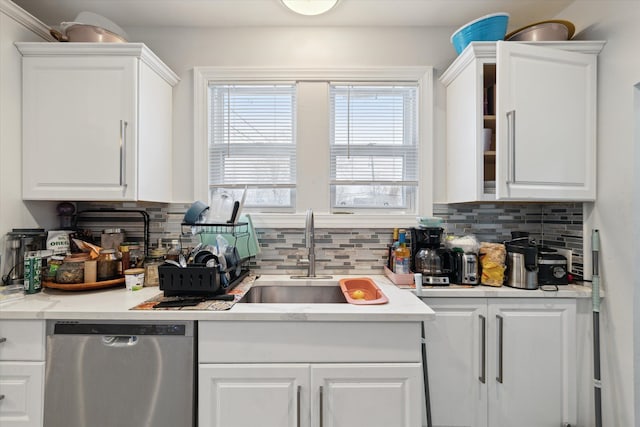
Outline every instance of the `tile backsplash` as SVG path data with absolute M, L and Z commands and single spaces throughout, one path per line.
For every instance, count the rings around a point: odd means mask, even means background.
M 573 253 L 572 262 L 574 274 L 582 275 L 583 263 L 583 203 L 475 203 L 469 204 L 434 205 L 434 216 L 443 217 L 446 234 L 460 235 L 473 234 L 481 241 L 500 242 L 510 239 L 511 231 L 528 231 L 532 239 L 547 245 L 571 249 Z M 392 240 L 392 228 L 359 228 L 353 229 L 333 228 L 316 228 L 316 273 L 321 274 L 380 274 L 387 258 L 387 246 Z M 261 228 L 256 230 L 262 252 L 249 261 L 249 268 L 259 274 L 305 274 L 306 267 L 298 264 L 299 259 L 306 257 L 303 228 Z M 119 204 L 79 203 L 78 210 L 108 208 L 145 210 L 149 215 L 150 244 L 155 245 L 159 238 L 177 238 L 181 232 L 180 224 L 189 204 L 126 203 Z M 143 232 L 138 226 L 126 231 L 128 237 L 142 239 Z M 197 244 L 197 237 L 183 237 L 183 246 Z M 100 224 L 91 224 L 92 229 L 100 230 Z

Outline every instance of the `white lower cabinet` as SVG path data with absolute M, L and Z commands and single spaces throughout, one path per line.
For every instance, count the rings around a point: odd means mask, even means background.
M 421 403 L 421 367 L 419 363 L 322 364 L 199 364 L 199 427 L 247 427 L 251 426 L 272 427 L 351 427 L 360 425 L 370 427 L 407 427 L 420 425 Z
M 577 417 L 576 374 L 576 301 L 572 299 L 530 298 L 427 298 L 426 302 L 436 313 L 436 321 L 425 323 L 427 334 L 426 342 L 433 426 L 506 427 L 537 427 L 575 425 Z
M 421 321 L 398 322 L 380 321 L 295 321 L 198 321 L 198 427 L 421 427 L 424 407 L 421 355 Z
M 43 408 L 45 363 L 44 321 L 36 320 L 1 320 L 0 325 L 0 427 L 41 427 L 43 422 Z
M 4 427 L 37 427 L 42 425 L 42 420 L 44 372 L 44 362 L 0 362 L 0 424 Z

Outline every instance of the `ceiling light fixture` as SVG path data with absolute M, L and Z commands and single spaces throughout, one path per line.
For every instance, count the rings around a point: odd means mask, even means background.
M 333 8 L 337 4 L 338 0 L 281 0 L 284 5 L 291 10 L 299 14 L 310 16 L 323 14 Z

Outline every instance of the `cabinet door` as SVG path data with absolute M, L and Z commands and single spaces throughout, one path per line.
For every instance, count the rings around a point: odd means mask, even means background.
M 595 200 L 596 55 L 586 54 L 509 42 L 497 42 L 497 68 L 496 199 Z
M 430 404 L 433 426 L 482 427 L 487 424 L 487 397 L 486 388 L 487 376 L 486 343 L 487 311 L 486 298 L 431 298 L 424 301 L 437 313 L 434 321 L 425 322 L 427 359 L 430 391 Z
M 283 364 L 233 365 L 199 364 L 198 426 L 206 427 L 309 427 L 308 393 L 309 387 L 309 365 L 301 364 Z
M 135 193 L 136 135 L 137 61 L 134 57 L 53 56 L 49 57 L 24 57 L 23 65 L 23 199 L 114 200 L 133 200 Z
M 0 424 L 4 427 L 41 427 L 43 420 L 43 400 L 44 362 L 0 362 Z
M 9 320 L 3 319 L 0 323 L 0 360 L 45 361 L 45 321 L 41 320 Z
M 311 365 L 311 414 L 313 427 L 351 427 L 356 426 L 379 427 L 421 427 L 422 401 L 421 379 L 422 372 L 420 363 L 394 364 L 343 364 Z
M 539 299 L 533 301 L 489 299 L 488 309 L 489 321 L 488 376 L 489 426 L 496 427 L 520 426 L 525 427 L 556 427 L 565 423 L 575 425 L 577 416 L 575 363 L 576 357 L 576 336 L 575 327 L 576 309 L 575 300 Z

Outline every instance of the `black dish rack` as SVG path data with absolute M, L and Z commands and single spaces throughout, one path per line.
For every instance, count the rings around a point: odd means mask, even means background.
M 164 291 L 164 296 L 183 296 L 187 295 L 200 296 L 217 295 L 225 293 L 232 289 L 240 283 L 249 274 L 249 270 L 240 270 L 237 274 L 235 266 L 224 271 L 220 271 L 218 267 L 208 267 L 203 265 L 193 264 L 188 265 L 184 268 L 165 264 L 158 267 L 159 282 L 160 289 Z M 224 279 L 224 275 L 229 275 L 229 282 Z
M 164 296 L 211 296 L 225 293 L 237 286 L 249 273 L 249 269 L 242 269 L 242 264 L 249 258 L 239 259 L 239 264 L 229 266 L 224 270 L 220 270 L 219 266 L 208 267 L 202 264 L 187 264 L 185 268 L 168 264 L 160 265 L 158 269 L 160 289 L 164 291 Z M 232 242 L 235 246 L 244 238 L 249 239 L 248 224 L 243 222 L 232 224 L 196 224 L 182 223 L 182 236 L 199 235 L 203 243 L 218 234 L 225 234 L 232 235 L 236 241 Z

